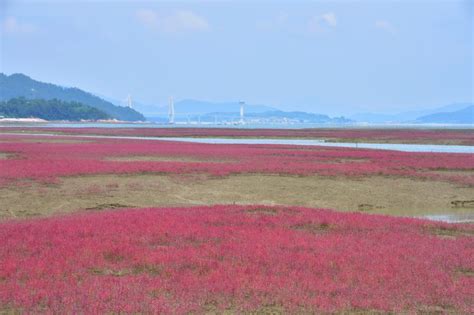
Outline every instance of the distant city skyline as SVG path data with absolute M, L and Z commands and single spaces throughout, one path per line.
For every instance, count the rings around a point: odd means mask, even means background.
M 286 110 L 315 112 L 333 115 L 349 115 L 361 112 L 399 112 L 430 108 L 460 102 L 474 102 L 473 73 L 473 40 L 474 18 L 472 1 L 393 1 L 283 2 L 217 1 L 211 2 L 189 1 L 172 2 L 152 1 L 141 2 L 123 1 L 6 1 L 0 3 L 0 73 L 23 73 L 37 80 L 81 89 L 117 100 L 124 100 L 130 94 L 136 102 L 166 106 L 171 95 L 175 100 L 190 99 L 223 102 L 244 100 L 248 104 L 262 104 Z

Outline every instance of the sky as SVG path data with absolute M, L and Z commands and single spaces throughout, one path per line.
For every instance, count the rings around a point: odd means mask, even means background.
M 376 112 L 385 113 L 424 109 L 460 102 L 474 102 L 473 72 L 474 1 L 400 0 L 396 1 L 169 1 L 42 1 L 0 0 L 0 73 L 23 73 L 37 80 L 75 87 L 121 101 L 130 93 L 135 101 L 160 106 L 166 105 L 168 97 L 214 101 L 245 101 L 250 104 L 263 104 L 286 110 L 297 110 L 334 115 L 348 115 L 360 112 Z

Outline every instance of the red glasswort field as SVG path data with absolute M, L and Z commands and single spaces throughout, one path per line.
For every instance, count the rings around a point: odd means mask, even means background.
M 474 132 L 471 130 L 457 130 L 435 129 L 426 130 L 414 129 L 319 129 L 247 129 L 225 128 L 28 128 L 27 130 L 39 133 L 46 132 L 65 134 L 93 135 L 138 136 L 163 137 L 268 137 L 297 138 L 307 138 L 326 139 L 348 141 L 390 142 L 411 143 L 453 143 L 467 145 L 474 145 Z M 9 127 L 1 129 L 8 132 L 22 132 L 26 129 L 19 127 Z
M 8 221 L 0 224 L 0 304 L 8 309 L 34 313 L 178 313 L 232 310 L 236 312 L 262 310 L 269 307 L 286 312 L 326 312 L 356 310 L 362 311 L 435 312 L 474 313 L 474 231 L 472 225 L 451 225 L 413 219 L 351 213 L 341 213 L 320 209 L 249 206 L 214 206 L 210 207 L 135 209 L 71 215 L 24 221 Z
M 46 181 L 53 181 L 62 176 L 97 174 L 126 174 L 147 172 L 152 173 L 184 174 L 203 173 L 218 176 L 241 173 L 258 173 L 304 175 L 318 174 L 328 176 L 344 175 L 349 176 L 383 175 L 438 179 L 469 185 L 474 185 L 474 176 L 470 173 L 457 175 L 455 171 L 474 170 L 474 160 L 471 154 L 437 153 L 414 153 L 380 150 L 355 149 L 281 145 L 219 145 L 161 141 L 103 139 L 79 143 L 24 142 L 24 140 L 40 139 L 36 137 L 0 135 L 0 153 L 8 154 L 7 158 L 0 159 L 0 183 L 6 183 L 22 179 L 30 179 Z M 170 161 L 151 161 L 135 160 L 131 161 L 113 160 L 114 157 L 169 157 Z M 172 160 L 177 157 L 196 158 L 193 161 Z M 68 140 L 68 138 L 55 137 L 56 140 Z

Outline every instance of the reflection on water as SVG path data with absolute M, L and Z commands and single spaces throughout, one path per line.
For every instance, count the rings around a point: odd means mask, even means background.
M 118 139 L 147 140 L 175 141 L 182 142 L 204 143 L 207 144 L 262 144 L 285 145 L 314 146 L 336 147 L 349 148 L 375 149 L 382 150 L 391 150 L 407 152 L 438 152 L 445 153 L 474 153 L 474 146 L 450 145 L 416 144 L 377 143 L 338 142 L 326 142 L 325 140 L 289 139 L 275 139 L 261 138 L 257 139 L 249 138 L 202 138 L 180 137 L 159 137 L 137 136 L 116 136 L 94 135 L 69 135 L 32 133 L 28 133 L 29 136 L 56 137 L 54 136 L 68 137 Z M 24 136 L 24 133 L 8 133 L 1 133 L 7 135 L 19 135 Z
M 474 212 L 472 213 L 451 214 L 437 215 L 429 215 L 423 216 L 423 218 L 435 221 L 438 221 L 450 223 L 473 223 L 474 221 Z
M 474 153 L 474 146 L 450 145 L 415 144 L 376 143 L 335 142 L 327 142 L 323 140 L 291 139 L 255 139 L 233 138 L 198 138 L 176 137 L 167 137 L 163 138 L 157 138 L 157 140 L 178 141 L 214 144 L 271 144 L 294 145 L 323 146 L 335 147 L 352 148 L 374 149 L 391 150 L 409 152 L 427 152 L 462 153 Z

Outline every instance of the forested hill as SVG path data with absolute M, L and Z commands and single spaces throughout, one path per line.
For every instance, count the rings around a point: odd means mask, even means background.
M 70 121 L 91 120 L 110 119 L 111 117 L 103 111 L 97 109 L 77 102 L 66 102 L 55 99 L 50 100 L 38 99 L 13 98 L 6 101 L 0 101 L 0 116 L 7 118 L 40 118 L 46 120 L 66 120 Z
M 65 88 L 57 85 L 36 81 L 23 74 L 13 74 L 8 76 L 0 72 L 0 101 L 6 101 L 13 98 L 23 97 L 29 99 L 45 99 L 47 100 L 56 99 L 67 102 L 78 102 L 88 106 L 93 107 L 105 113 L 111 118 L 127 121 L 144 121 L 146 117 L 132 108 L 117 106 L 101 98 L 77 88 Z

